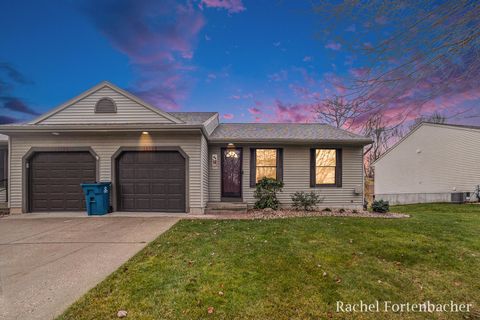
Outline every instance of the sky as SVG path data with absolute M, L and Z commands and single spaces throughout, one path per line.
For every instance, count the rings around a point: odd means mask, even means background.
M 8 1 L 0 0 L 0 123 L 22 122 L 30 120 L 68 100 L 104 80 L 111 82 L 135 94 L 157 107 L 167 111 L 219 111 L 222 122 L 311 122 L 317 120 L 311 110 L 312 103 L 344 91 L 335 79 L 344 79 L 357 76 L 363 69 L 361 57 L 356 57 L 332 36 L 331 39 L 317 36 L 321 27 L 309 1 L 225 0 L 135 0 L 116 0 Z M 480 93 L 478 89 L 462 85 L 436 100 L 428 102 L 418 114 L 429 113 L 438 110 L 446 114 L 455 114 L 455 110 L 472 109 L 477 112 Z M 408 101 L 400 100 L 388 107 L 391 113 L 402 113 Z M 344 30 L 344 37 L 355 37 L 363 26 L 352 25 Z M 453 117 L 452 122 L 475 124 L 479 118 L 464 116 Z M 371 20 L 388 30 L 393 27 L 381 18 Z M 350 25 L 346 17 L 345 25 Z

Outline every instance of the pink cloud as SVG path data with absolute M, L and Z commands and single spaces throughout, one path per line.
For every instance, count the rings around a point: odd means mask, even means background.
M 157 106 L 172 109 L 179 107 L 177 101 L 185 97 L 189 86 L 188 72 L 194 68 L 187 64 L 193 56 L 199 32 L 205 24 L 204 16 L 188 2 L 180 4 L 172 0 L 158 1 L 154 0 L 136 1 L 117 1 L 99 2 L 91 0 L 85 5 L 84 10 L 95 26 L 110 42 L 117 49 L 126 55 L 129 59 L 136 76 L 133 88 L 129 89 Z
M 230 13 L 238 13 L 246 10 L 246 9 L 241 0 L 201 0 L 200 5 L 201 7 L 205 6 L 211 8 L 224 9 L 228 11 Z
M 349 71 L 350 74 L 357 78 L 361 78 L 367 76 L 369 72 L 369 69 L 367 68 L 351 68 Z
M 261 113 L 261 110 L 255 107 L 250 107 L 252 108 L 248 108 L 249 113 L 254 114 L 252 115 L 257 115 Z
M 314 118 L 312 111 L 312 106 L 309 104 L 285 104 L 277 100 L 274 107 L 274 117 L 273 121 L 283 123 L 281 122 L 290 123 L 300 123 L 313 122 Z
M 223 118 L 229 120 L 233 119 L 234 117 L 234 115 L 230 113 L 226 113 L 228 114 L 223 114 Z
M 339 51 L 341 48 L 342 47 L 340 43 L 331 41 L 325 45 L 325 48 L 330 49 L 335 51 Z

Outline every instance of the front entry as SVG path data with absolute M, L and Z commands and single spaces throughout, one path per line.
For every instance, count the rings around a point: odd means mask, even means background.
M 242 149 L 234 148 L 222 148 L 221 168 L 222 170 L 221 184 L 222 192 L 222 198 L 227 198 L 231 200 L 241 200 L 242 196 Z

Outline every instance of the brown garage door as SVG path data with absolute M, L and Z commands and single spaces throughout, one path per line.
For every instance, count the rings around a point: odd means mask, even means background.
M 185 212 L 185 192 L 186 188 L 185 175 L 185 160 L 178 151 L 161 151 L 155 152 L 143 151 L 141 152 L 125 152 L 121 154 L 117 161 L 118 173 L 118 186 L 119 210 L 124 211 L 132 211 Z
M 34 155 L 30 162 L 30 181 L 29 185 L 30 193 L 30 211 L 34 212 L 43 211 L 81 211 L 85 210 L 84 196 L 80 184 L 87 182 L 95 182 L 96 178 L 96 166 L 94 157 L 88 152 L 39 152 Z

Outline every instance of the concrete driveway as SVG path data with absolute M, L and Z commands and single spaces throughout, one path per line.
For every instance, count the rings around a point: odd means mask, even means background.
M 10 217 L 0 219 L 0 319 L 51 319 L 60 314 L 72 303 L 103 279 L 159 235 L 167 230 L 180 219 L 175 217 L 106 217 L 26 219 Z

